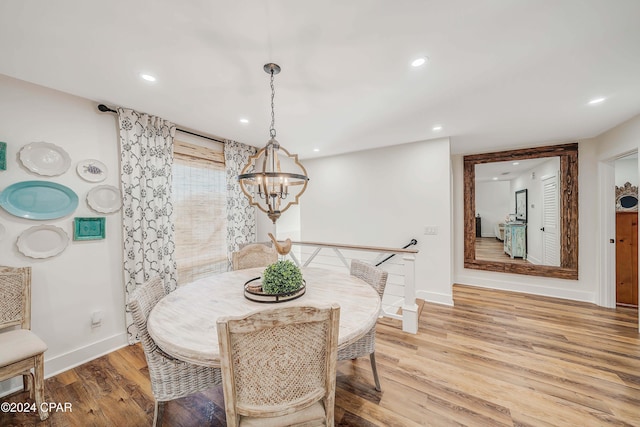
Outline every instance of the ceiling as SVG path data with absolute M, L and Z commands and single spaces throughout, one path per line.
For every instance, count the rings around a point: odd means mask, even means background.
M 278 141 L 287 149 L 307 158 L 450 136 L 453 153 L 473 153 L 591 138 L 640 113 L 640 1 L 636 0 L 327 0 L 323 2 L 302 0 L 237 1 L 203 0 L 166 1 L 4 0 L 0 4 L 0 73 L 117 107 L 123 106 L 163 117 L 184 128 L 261 147 L 268 141 L 270 118 L 269 76 L 262 69 L 264 63 L 277 62 L 283 70 L 275 79 L 275 116 Z M 424 67 L 413 68 L 410 61 L 422 55 L 430 58 Z M 156 76 L 154 84 L 141 80 L 141 72 Z M 606 96 L 605 102 L 588 106 L 590 99 Z
M 526 159 L 522 160 L 485 163 L 475 164 L 475 182 L 498 181 L 509 181 L 516 178 L 526 172 L 550 160 L 550 157 L 542 157 L 544 158 Z

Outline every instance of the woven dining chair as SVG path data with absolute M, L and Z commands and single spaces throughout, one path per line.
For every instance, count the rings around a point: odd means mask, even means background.
M 370 360 L 375 383 L 375 390 L 381 391 L 375 358 L 375 344 L 376 324 L 360 339 L 348 346 L 338 351 L 338 360 L 352 360 L 359 357 L 369 355 Z M 375 266 L 359 260 L 352 260 L 350 270 L 350 274 L 363 280 L 373 287 L 378 293 L 380 298 L 382 299 L 386 285 L 388 276 L 387 272 Z
M 219 318 L 217 322 L 217 329 L 220 351 L 227 425 L 231 427 L 322 426 L 334 426 L 334 414 L 336 375 L 336 364 L 339 317 L 339 306 L 334 304 L 326 307 L 287 307 L 254 312 L 244 316 Z
M 148 333 L 147 326 L 148 316 L 159 300 L 165 296 L 166 292 L 161 277 L 154 277 L 136 289 L 132 295 L 128 304 L 141 341 L 147 362 L 153 394 L 155 399 L 153 426 L 161 426 L 165 402 L 205 390 L 222 383 L 221 372 L 219 368 L 201 366 L 175 359 L 163 352 Z
M 245 246 L 238 251 L 232 253 L 232 266 L 233 270 L 237 270 L 258 267 L 265 267 L 276 262 L 278 258 L 278 254 L 275 248 L 261 244 L 257 244 L 249 244 Z
M 0 381 L 23 375 L 23 389 L 29 392 L 29 397 L 35 401 L 40 419 L 45 420 L 49 414 L 45 411 L 44 398 L 44 353 L 48 347 L 38 336 L 31 331 L 31 267 L 14 268 L 10 267 L 0 267 L 0 329 L 4 330 L 0 334 Z M 8 330 L 4 329 L 15 326 L 20 327 Z

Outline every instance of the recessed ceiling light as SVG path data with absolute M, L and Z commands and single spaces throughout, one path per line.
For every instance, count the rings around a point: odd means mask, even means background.
M 598 104 L 604 101 L 605 101 L 606 98 L 604 97 L 601 97 L 593 99 L 588 102 L 589 105 L 593 105 Z
M 519 165 L 519 162 L 514 162 L 511 164 L 515 166 Z
M 156 81 L 156 77 L 152 76 L 153 75 L 145 74 L 144 73 L 139 76 L 146 81 L 150 82 L 154 82 Z
M 421 57 L 414 59 L 411 63 L 411 65 L 414 67 L 419 67 L 425 64 L 426 63 L 428 58 L 426 57 Z
M 492 180 L 498 180 L 498 177 L 493 177 Z
M 241 118 L 240 120 L 239 118 L 240 123 L 247 124 L 249 123 L 249 120 L 245 118 Z
M 442 130 L 442 126 L 441 125 L 437 125 L 433 127 L 432 130 L 437 132 L 438 131 Z
M 314 152 L 318 152 L 321 150 L 318 148 L 314 148 L 313 150 Z

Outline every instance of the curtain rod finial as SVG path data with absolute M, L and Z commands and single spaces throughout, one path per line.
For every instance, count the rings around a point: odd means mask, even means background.
M 101 112 L 116 112 L 116 111 L 111 109 L 105 105 L 104 104 L 100 104 L 99 103 L 98 108 Z

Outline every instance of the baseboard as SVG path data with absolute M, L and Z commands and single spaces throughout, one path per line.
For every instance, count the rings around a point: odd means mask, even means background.
M 97 358 L 128 345 L 126 333 L 120 333 L 88 345 L 54 357 L 48 358 L 45 351 L 45 378 L 51 377 Z M 22 389 L 22 377 L 17 377 L 12 379 L 0 382 L 0 397 L 10 394 Z
M 45 377 L 47 378 L 68 370 L 109 353 L 121 348 L 128 344 L 126 333 L 120 333 L 115 335 L 63 354 L 47 359 L 45 354 Z
M 507 291 L 526 293 L 534 295 L 553 297 L 591 303 L 596 303 L 596 296 L 595 292 L 569 289 L 569 288 L 548 287 L 542 284 L 535 284 L 519 283 L 514 279 L 515 275 L 507 275 L 509 280 L 499 280 L 487 278 L 471 277 L 464 275 L 459 275 L 454 282 L 460 284 Z
M 502 242 L 503 240 L 504 239 L 499 239 L 494 233 L 491 233 L 487 234 L 481 234 L 481 236 L 479 237 L 486 238 L 493 238 L 497 240 L 495 241 L 499 241 Z
M 538 259 L 535 257 L 533 257 L 529 254 L 527 254 L 527 261 L 531 263 L 531 264 L 538 265 L 542 265 L 542 261 Z
M 449 306 L 453 306 L 453 301 L 452 294 L 447 294 L 431 292 L 423 290 L 418 290 L 416 293 L 416 298 L 422 299 L 427 302 L 440 304 Z

